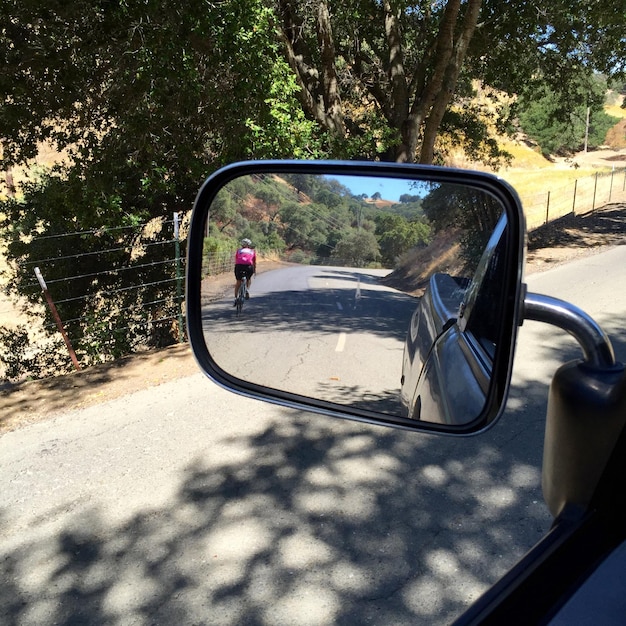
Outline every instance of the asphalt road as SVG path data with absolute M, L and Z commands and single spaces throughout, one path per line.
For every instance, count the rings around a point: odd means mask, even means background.
M 335 267 L 303 265 L 275 270 L 258 275 L 253 281 L 250 300 L 246 302 L 242 314 L 237 316 L 230 297 L 207 303 L 203 312 L 206 341 L 216 362 L 228 373 L 258 384 L 352 406 L 370 402 L 375 398 L 384 399 L 376 404 L 380 411 L 397 414 L 401 411 L 399 393 L 405 332 L 417 304 L 417 299 L 379 283 L 378 278 L 386 274 L 387 270 L 363 270 Z
M 505 415 L 487 434 L 467 439 L 429 437 L 280 409 L 224 392 L 198 374 L 11 432 L 0 438 L 0 583 L 0 624 L 191 624 L 248 625 L 380 624 L 439 624 L 449 622 L 503 573 L 546 531 L 551 521 L 539 491 L 545 403 L 550 374 L 559 363 L 579 353 L 567 334 L 536 323 L 526 323 L 521 330 L 513 386 Z M 626 246 L 528 278 L 531 289 L 571 299 L 604 322 L 614 336 L 617 354 L 626 359 L 625 299 Z

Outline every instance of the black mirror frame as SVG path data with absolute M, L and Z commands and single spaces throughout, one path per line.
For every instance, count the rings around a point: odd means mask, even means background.
M 521 204 L 515 191 L 505 182 L 493 175 L 474 171 L 410 164 L 340 161 L 291 161 L 269 160 L 241 162 L 224 167 L 207 178 L 196 197 L 191 219 L 188 243 L 186 285 L 186 312 L 188 337 L 195 358 L 202 371 L 219 386 L 247 397 L 266 401 L 285 407 L 373 424 L 431 433 L 462 435 L 472 435 L 483 431 L 493 424 L 504 410 L 512 369 L 515 343 L 524 293 L 523 276 L 526 231 Z M 465 184 L 489 193 L 502 204 L 508 218 L 507 272 L 504 287 L 505 292 L 504 321 L 494 363 L 492 382 L 486 407 L 475 420 L 463 425 L 448 425 L 416 420 L 345 406 L 284 391 L 268 388 L 234 377 L 223 370 L 214 362 L 206 345 L 202 325 L 201 302 L 201 274 L 203 243 L 208 209 L 219 190 L 229 181 L 247 174 L 268 174 L 273 172 L 362 176 L 384 176 L 392 178 L 418 179 L 436 183 Z

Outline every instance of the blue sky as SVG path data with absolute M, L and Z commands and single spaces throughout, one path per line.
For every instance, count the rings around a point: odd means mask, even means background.
M 417 195 L 424 195 L 424 190 L 419 182 L 412 180 L 366 176 L 326 176 L 326 178 L 336 180 L 342 185 L 350 189 L 353 195 L 367 194 L 369 198 L 378 191 L 383 199 L 393 201 L 399 201 L 399 197 L 404 194 Z

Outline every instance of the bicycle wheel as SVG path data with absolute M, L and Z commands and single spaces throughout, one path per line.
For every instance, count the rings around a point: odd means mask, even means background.
M 241 284 L 237 294 L 236 303 L 236 313 L 238 317 L 240 315 L 244 304 L 247 282 L 244 277 Z

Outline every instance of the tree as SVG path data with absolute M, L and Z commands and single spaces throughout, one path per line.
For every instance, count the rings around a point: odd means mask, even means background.
M 487 243 L 502 213 L 503 209 L 500 202 L 482 190 L 467 186 L 451 184 L 434 185 L 423 201 L 424 212 L 428 219 L 434 235 L 450 233 L 454 235 L 453 240 L 457 240 L 461 232 L 460 242 L 462 250 L 462 255 L 466 268 L 473 268 L 480 258 Z
M 349 266 L 358 267 L 363 267 L 370 263 L 377 261 L 380 257 L 379 246 L 375 236 L 372 232 L 364 230 L 352 230 L 345 234 L 337 243 L 332 256 Z
M 413 247 L 429 241 L 430 229 L 425 222 L 418 220 L 409 220 L 401 215 L 386 213 L 381 213 L 375 217 L 376 229 L 375 233 L 379 244 L 382 261 L 388 265 L 393 266 L 399 257 Z
M 297 88 L 275 40 L 272 11 L 261 1 L 229 0 L 210 10 L 202 0 L 182 4 L 167 0 L 149 0 L 143 3 L 76 2 L 63 4 L 52 0 L 6 1 L 0 8 L 3 71 L 0 81 L 2 100 L 0 127 L 4 164 L 19 163 L 36 154 L 38 142 L 49 140 L 75 158 L 101 156 L 104 146 L 120 155 L 166 162 L 178 175 L 191 163 L 205 167 L 211 161 L 225 162 L 248 155 L 290 156 L 315 138 L 305 136 L 310 128 L 289 100 Z M 290 112 L 287 120 L 283 117 L 285 104 Z M 272 140 L 267 139 L 267 130 L 271 128 Z
M 400 203 L 411 203 L 418 202 L 421 200 L 421 196 L 417 195 L 407 194 L 402 194 L 399 198 Z
M 481 0 L 408 3 L 404 2 L 355 0 L 344 2 L 321 0 L 313 4 L 289 0 L 278 0 L 281 32 L 288 60 L 300 87 L 299 97 L 304 111 L 332 135 L 339 147 L 347 141 L 370 157 L 376 156 L 399 161 L 414 161 L 422 138 L 418 161 L 429 163 L 433 159 L 436 134 L 454 92 L 478 18 Z
M 78 350 L 91 351 L 95 326 L 106 328 L 114 340 L 104 355 L 118 355 L 136 348 L 141 339 L 125 337 L 115 330 L 128 327 L 129 320 L 144 318 L 143 303 L 170 298 L 149 285 L 171 279 L 172 264 L 161 263 L 151 266 L 150 276 L 134 274 L 146 286 L 140 292 L 128 289 L 123 301 L 104 305 L 100 294 L 123 288 L 131 273 L 115 273 L 118 267 L 135 265 L 132 241 L 123 241 L 124 228 L 156 219 L 171 220 L 173 212 L 189 211 L 200 183 L 216 166 L 245 157 L 321 155 L 315 125 L 305 119 L 293 96 L 298 88 L 275 39 L 272 12 L 262 0 L 229 0 L 212 9 L 200 0 L 182 4 L 167 0 L 150 0 L 140 3 L 34 1 L 8 1 L 0 4 L 0 57 L 4 71 L 0 75 L 0 141 L 4 167 L 29 162 L 44 141 L 66 155 L 62 164 L 18 190 L 16 196 L 0 205 L 0 233 L 7 244 L 10 263 L 9 289 L 32 297 L 32 264 L 39 259 L 55 256 L 69 261 L 48 264 L 47 279 L 60 282 L 69 276 L 72 255 L 83 254 L 82 260 L 93 258 L 100 271 L 111 269 L 109 278 L 93 277 L 93 268 L 82 272 L 92 278 L 63 284 L 67 317 L 84 320 L 73 331 Z M 109 229 L 117 235 L 92 238 L 89 244 L 80 236 L 57 239 L 55 251 L 46 250 L 55 235 L 86 232 Z M 121 248 L 116 256 L 97 256 L 97 249 Z M 234 221 L 233 209 L 226 204 L 219 208 Z
M 586 138 L 588 146 L 593 147 L 603 144 L 609 129 L 616 124 L 619 120 L 606 114 L 604 110 L 605 95 L 607 90 L 606 80 L 599 76 L 588 77 L 582 74 L 578 81 L 578 90 L 572 92 L 568 100 L 563 99 L 546 85 L 541 86 L 533 92 L 527 92 L 519 101 L 519 117 L 521 126 L 525 133 L 539 144 L 544 155 L 559 154 L 569 154 L 582 149 Z
M 461 144 L 473 157 L 492 162 L 502 156 L 492 135 L 507 129 L 514 111 L 494 97 L 493 105 L 472 105 L 473 80 L 509 94 L 521 93 L 530 82 L 548 83 L 560 95 L 569 93 L 572 79 L 581 68 L 600 70 L 608 75 L 624 75 L 626 56 L 626 43 L 623 34 L 623 11 L 608 3 L 557 0 L 553 1 L 448 0 L 409 2 L 401 0 L 317 0 L 275 0 L 285 53 L 300 88 L 299 97 L 303 110 L 333 137 L 335 153 L 351 156 L 429 163 L 437 156 L 437 134 L 449 134 L 452 145 Z

